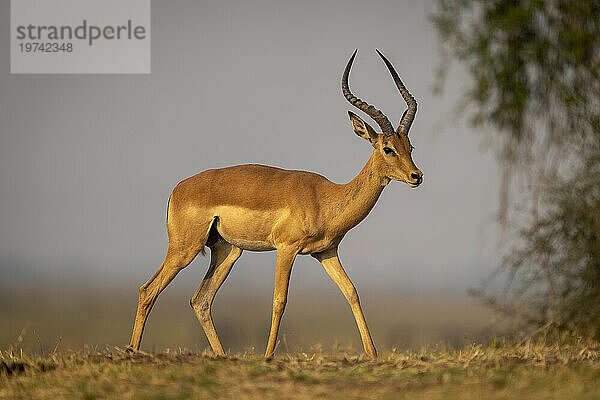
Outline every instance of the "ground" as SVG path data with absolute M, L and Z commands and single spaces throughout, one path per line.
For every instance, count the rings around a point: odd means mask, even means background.
M 265 361 L 258 355 L 242 354 L 221 359 L 208 355 L 177 350 L 156 354 L 129 354 L 121 348 L 56 353 L 45 356 L 29 356 L 11 348 L 0 355 L 0 399 L 55 399 L 59 398 L 108 399 L 312 399 L 515 399 L 600 399 L 600 348 L 577 344 L 565 345 L 525 342 L 510 346 L 497 341 L 484 344 L 471 344 L 461 349 L 449 350 L 440 345 L 417 352 L 393 350 L 379 356 L 377 361 L 366 360 L 364 356 L 345 351 L 281 354 L 271 361 Z

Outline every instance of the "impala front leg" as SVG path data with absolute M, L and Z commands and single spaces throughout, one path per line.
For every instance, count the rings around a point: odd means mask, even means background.
M 275 273 L 272 317 L 271 328 L 265 355 L 265 359 L 271 359 L 274 354 L 278 333 L 280 323 L 285 307 L 287 300 L 287 295 L 292 266 L 296 255 L 298 251 L 291 251 L 288 249 L 277 249 L 277 255 Z
M 362 340 L 365 352 L 369 358 L 374 359 L 378 356 L 360 305 L 358 294 L 356 289 L 342 267 L 338 257 L 337 248 L 313 254 L 313 257 L 320 261 L 327 273 L 340 289 L 346 298 L 352 309 Z

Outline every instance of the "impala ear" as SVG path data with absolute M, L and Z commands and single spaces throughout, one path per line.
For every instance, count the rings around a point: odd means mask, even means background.
M 368 141 L 372 144 L 376 143 L 377 134 L 372 127 L 358 116 L 349 110 L 348 112 L 350 119 L 354 132 L 360 137 Z

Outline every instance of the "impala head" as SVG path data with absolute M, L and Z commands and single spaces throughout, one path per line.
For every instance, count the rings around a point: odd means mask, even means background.
M 397 129 L 395 130 L 387 117 L 379 110 L 356 97 L 350 91 L 348 83 L 349 73 L 357 51 L 355 50 L 346 67 L 342 79 L 342 91 L 347 100 L 353 105 L 371 117 L 381 127 L 381 132 L 376 132 L 370 125 L 355 114 L 349 111 L 350 120 L 355 133 L 360 137 L 370 142 L 375 149 L 376 161 L 378 167 L 383 175 L 390 179 L 404 182 L 413 187 L 417 187 L 422 183 L 423 175 L 413 162 L 411 154 L 413 149 L 408 137 L 408 133 L 416 113 L 417 104 L 414 98 L 405 87 L 398 75 L 389 61 L 377 50 L 390 72 L 401 94 L 408 106 L 404 113 Z

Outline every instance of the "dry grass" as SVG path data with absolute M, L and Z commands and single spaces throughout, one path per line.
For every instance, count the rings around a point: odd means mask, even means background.
M 549 345 L 546 338 L 528 339 L 512 345 L 502 340 L 493 340 L 486 344 L 472 344 L 460 349 L 450 349 L 441 345 L 415 352 L 393 350 L 381 355 L 377 361 L 369 361 L 351 351 L 335 348 L 329 355 L 317 348 L 308 353 L 279 354 L 273 361 L 265 361 L 255 354 L 246 353 L 219 359 L 206 354 L 192 353 L 182 350 L 145 355 L 132 355 L 119 348 L 73 352 L 56 351 L 46 356 L 24 354 L 15 347 L 0 353 L 0 398 L 13 399 L 101 398 L 138 399 L 185 399 L 189 398 L 250 399 L 311 399 L 315 398 L 336 399 L 507 399 L 600 399 L 600 346 L 571 337 Z

